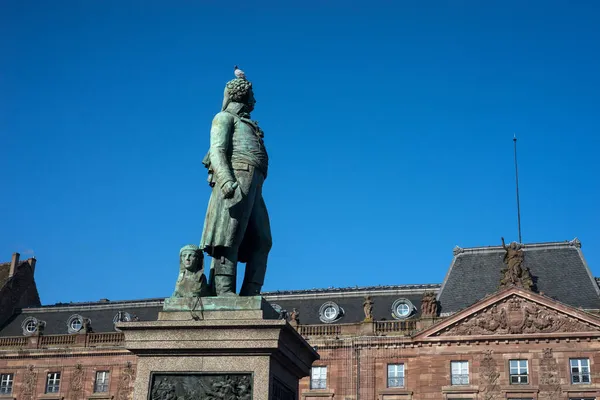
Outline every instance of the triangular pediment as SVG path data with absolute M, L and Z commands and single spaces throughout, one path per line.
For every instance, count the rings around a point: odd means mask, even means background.
M 501 336 L 526 335 L 537 336 L 542 335 L 561 336 L 571 333 L 600 333 L 600 318 L 570 306 L 558 302 L 550 298 L 528 291 L 519 288 L 513 287 L 484 299 L 477 303 L 447 318 L 416 335 L 415 339 L 453 338 L 460 337 L 491 337 L 495 339 Z

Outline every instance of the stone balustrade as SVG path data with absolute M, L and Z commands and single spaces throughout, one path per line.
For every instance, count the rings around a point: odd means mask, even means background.
M 305 338 L 321 337 L 354 336 L 387 336 L 391 335 L 402 336 L 409 336 L 418 331 L 431 325 L 432 322 L 428 320 L 407 320 L 403 321 L 395 320 L 389 321 L 365 321 L 361 323 L 349 324 L 331 324 L 299 325 L 297 328 L 298 332 Z
M 57 335 L 40 335 L 16 337 L 0 337 L 0 350 L 23 349 L 42 349 L 72 347 L 102 347 L 100 346 L 121 347 L 124 343 L 124 337 L 122 332 L 109 332 L 107 333 L 71 334 Z
M 328 324 L 300 325 L 296 327 L 298 331 L 304 338 L 350 336 L 374 336 L 389 335 L 408 336 L 425 327 L 422 320 L 414 320 L 400 321 L 392 320 L 390 321 L 367 321 L 356 324 Z M 57 335 L 41 335 L 14 337 L 0 337 L 0 350 L 17 349 L 34 349 L 76 347 L 119 347 L 124 345 L 124 337 L 122 332 L 108 332 L 104 333 L 71 334 Z
M 402 334 L 409 335 L 417 330 L 417 321 L 415 320 L 400 321 L 396 320 L 389 321 L 375 321 L 375 332 L 377 335 L 398 334 Z
M 298 330 L 301 335 L 305 337 L 318 336 L 333 336 L 341 334 L 342 330 L 341 325 L 337 324 L 332 324 L 330 325 L 299 325 Z

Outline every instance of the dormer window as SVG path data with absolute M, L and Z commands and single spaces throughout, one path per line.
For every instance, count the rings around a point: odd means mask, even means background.
M 319 312 L 319 316 L 321 321 L 325 323 L 332 323 L 337 321 L 343 316 L 344 310 L 335 303 L 333 302 L 326 302 L 320 307 Z
M 69 333 L 76 333 L 80 332 L 84 325 L 84 319 L 81 315 L 75 314 L 70 317 L 67 322 L 68 332 Z
M 36 333 L 38 329 L 39 321 L 34 317 L 27 317 L 23 322 L 21 326 L 22 326 L 23 334 L 27 336 L 28 336 L 32 335 Z
M 401 298 L 395 301 L 392 305 L 392 316 L 396 319 L 405 319 L 411 316 L 415 309 L 414 305 L 407 299 Z
M 28 321 L 26 325 L 25 326 L 25 330 L 29 333 L 34 333 L 37 327 L 37 322 L 35 319 L 31 319 L 33 320 Z

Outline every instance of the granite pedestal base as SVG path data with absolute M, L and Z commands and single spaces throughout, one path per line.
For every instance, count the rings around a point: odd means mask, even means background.
M 124 322 L 117 325 L 125 334 L 125 347 L 138 356 L 133 400 L 174 399 L 215 399 L 222 398 L 246 400 L 293 400 L 298 398 L 298 380 L 309 375 L 312 363 L 318 358 L 318 353 L 284 320 L 272 318 L 272 309 L 262 298 L 258 297 L 232 298 L 221 301 L 217 298 L 204 298 L 204 307 L 200 308 L 195 305 L 192 310 L 184 310 L 185 306 L 176 306 L 177 311 L 164 311 L 159 314 L 159 320 L 151 322 Z M 166 309 L 173 308 L 173 304 L 164 303 Z

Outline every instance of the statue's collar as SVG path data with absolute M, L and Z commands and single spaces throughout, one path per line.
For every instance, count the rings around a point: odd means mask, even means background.
M 250 120 L 250 113 L 246 111 L 245 106 L 238 110 L 227 107 L 224 111 L 236 116 L 243 122 L 251 126 L 259 137 L 264 137 L 264 132 L 260 128 L 257 121 Z
M 250 119 L 250 114 L 247 110 L 247 108 L 245 104 L 239 103 L 230 103 L 226 108 L 224 111 L 228 112 L 239 117 L 240 118 Z

